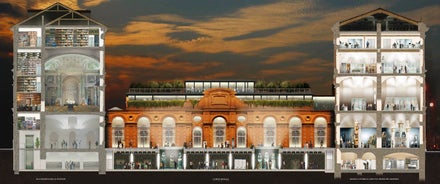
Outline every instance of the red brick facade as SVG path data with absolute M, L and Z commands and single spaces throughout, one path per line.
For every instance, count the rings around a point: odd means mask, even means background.
M 237 128 L 244 127 L 246 131 L 246 147 L 253 145 L 260 145 L 264 143 L 264 120 L 269 117 L 275 119 L 276 123 L 276 146 L 289 147 L 289 122 L 291 118 L 296 117 L 300 119 L 302 123 L 301 131 L 302 137 L 302 148 L 308 143 L 317 146 L 319 145 L 315 141 L 315 120 L 318 118 L 324 118 L 327 124 L 326 129 L 326 142 L 323 147 L 332 147 L 333 134 L 334 129 L 331 123 L 331 112 L 327 111 L 313 111 L 312 107 L 303 107 L 299 108 L 285 107 L 265 107 L 249 105 L 245 104 L 239 99 L 235 97 L 235 92 L 229 89 L 219 88 L 206 90 L 204 97 L 193 107 L 189 101 L 182 107 L 169 107 L 137 109 L 130 109 L 118 111 L 108 111 L 107 138 L 107 147 L 112 147 L 113 143 L 112 134 L 112 122 L 115 117 L 119 117 L 123 119 L 124 123 L 124 137 L 125 147 L 129 147 L 131 142 L 131 147 L 137 147 L 138 143 L 137 121 L 142 117 L 148 118 L 150 122 L 150 127 L 149 125 L 151 146 L 163 146 L 163 122 L 165 118 L 171 118 L 175 121 L 174 134 L 174 140 L 175 146 L 182 146 L 186 143 L 192 142 L 192 134 L 195 127 L 200 127 L 202 130 L 202 139 L 206 142 L 208 147 L 215 147 L 214 142 L 213 120 L 217 117 L 221 117 L 226 121 L 225 134 L 225 140 L 237 139 Z M 244 117 L 244 121 L 240 122 L 237 117 Z M 195 116 L 200 117 L 200 121 L 196 122 Z

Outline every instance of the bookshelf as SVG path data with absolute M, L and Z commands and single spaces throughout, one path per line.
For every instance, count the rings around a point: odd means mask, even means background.
M 37 32 L 35 31 L 30 31 L 26 32 L 19 32 L 18 35 L 18 47 L 33 47 L 42 46 L 39 44 L 41 44 L 40 40 L 37 36 Z
M 23 52 L 17 54 L 17 69 L 16 71 L 18 76 L 27 75 L 41 75 L 41 53 L 39 52 Z
M 37 77 L 35 76 L 17 76 L 17 92 L 37 92 L 37 85 L 38 85 L 37 81 Z
M 97 29 L 46 29 L 46 46 L 49 47 L 93 47 L 98 46 L 97 41 L 99 34 L 99 30 Z

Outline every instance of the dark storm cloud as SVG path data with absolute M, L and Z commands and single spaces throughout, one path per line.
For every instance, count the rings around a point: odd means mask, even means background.
M 274 1 L 266 0 L 244 0 L 240 1 L 232 0 L 194 0 L 190 1 L 178 0 L 170 0 L 166 1 L 160 0 L 151 0 L 147 1 L 143 0 L 131 0 L 130 2 L 119 0 L 121 1 L 109 1 L 98 6 L 90 8 L 92 9 L 94 17 L 98 20 L 102 20 L 101 22 L 112 27 L 117 28 L 117 26 L 122 26 L 131 21 L 134 17 L 159 14 L 175 14 L 185 18 L 194 19 L 201 21 L 220 16 L 226 16 L 229 14 L 233 13 L 242 8 L 262 4 L 271 3 Z M 133 4 L 137 6 L 129 6 Z
M 0 40 L 0 72 L 2 75 L 2 80 L 0 80 L 0 93 L 6 97 L 2 100 L 3 104 L 0 107 L 0 111 L 8 114 L 7 117 L 10 117 L 10 114 L 13 103 L 13 99 L 12 80 L 12 76 L 13 74 L 11 70 L 13 68 L 11 55 L 8 54 L 12 52 L 12 38 L 8 37 L 1 33 Z M 23 16 L 24 11 L 17 6 L 14 6 L 8 3 L 0 3 L 0 16 L 3 17 L 1 21 L 11 21 L 14 19 L 8 19 L 8 17 L 19 18 Z M 5 118 L 4 122 L 9 122 L 2 125 L 2 130 L 12 130 L 12 119 Z M 12 131 L 2 131 L 1 135 L 3 140 L 12 140 Z M 11 141 L 0 141 L 0 148 L 12 148 Z M 15 24 L 15 22 L 3 22 L 2 25 L 6 27 L 1 28 L 1 32 L 8 29 L 5 25 L 9 26 Z
M 174 54 L 181 52 L 182 52 L 182 49 L 174 47 L 170 47 L 169 45 L 164 44 L 161 44 L 157 45 L 127 45 L 107 46 L 105 51 L 109 54 L 113 56 L 126 56 L 124 55 L 134 56 L 155 57 L 155 58 L 162 57 L 167 55 Z
M 197 33 L 198 32 L 190 31 L 182 31 L 178 32 L 173 32 L 166 35 L 175 40 L 184 41 L 189 41 L 194 40 L 201 37 L 209 37 L 209 36 Z
M 295 25 L 290 25 L 277 28 L 256 31 L 246 34 L 232 37 L 224 38 L 225 41 L 241 40 L 253 38 L 257 38 L 270 36 L 285 30 L 288 29 L 296 27 L 301 25 L 303 24 L 293 24 Z
M 8 21 L 6 22 L 2 22 L 2 26 L 6 26 L 0 29 L 2 33 L 0 36 L 0 65 L 0 73 L 6 76 L 12 76 L 11 70 L 13 67 L 12 62 L 12 58 L 10 54 L 12 51 L 13 44 L 12 43 L 12 39 L 9 35 L 9 31 L 10 27 L 8 26 L 12 26 L 17 22 L 13 22 L 16 18 L 20 18 L 24 16 L 25 11 L 18 6 L 13 5 L 9 3 L 0 3 L 0 15 L 3 17 L 1 21 Z M 0 80 L 0 91 L 4 94 L 11 94 L 12 97 L 12 89 L 9 89 L 13 81 L 7 80 Z M 12 102 L 12 98 L 6 98 L 11 100 Z M 10 77 L 5 78 L 10 80 Z M 14 18 L 8 18 L 12 16 Z M 9 103 L 10 104 L 12 107 L 12 103 Z
M 359 0 L 355 1 L 351 0 L 341 0 L 335 1 L 321 0 L 318 0 L 314 1 L 315 4 L 324 9 L 324 8 L 328 10 L 343 9 L 369 4 L 374 4 L 383 2 L 380 0 Z
M 244 55 L 231 52 L 208 53 L 198 52 L 193 52 L 189 53 L 182 53 L 171 57 L 168 59 L 175 61 L 186 61 L 190 62 L 194 65 L 201 65 L 206 62 L 215 62 L 220 64 L 213 68 L 207 68 L 204 70 L 200 71 L 200 75 L 211 75 L 218 72 L 225 72 L 227 71 L 234 75 L 234 77 L 241 76 L 247 77 L 252 75 L 259 70 L 260 65 L 257 65 L 258 61 L 263 60 L 258 56 Z M 193 74 L 187 74 L 190 76 Z M 232 76 L 228 77 L 231 78 Z
M 440 72 L 440 65 L 438 64 L 440 56 L 440 52 L 437 51 L 439 46 L 440 40 L 440 25 L 436 25 L 438 26 L 434 26 L 430 27 L 430 30 L 426 33 L 425 52 L 425 62 L 427 71 L 426 76 L 426 80 L 430 88 L 432 94 L 437 94 L 440 92 L 440 77 L 439 79 L 438 75 Z M 440 100 L 440 96 L 437 96 L 437 100 Z
M 440 3 L 440 1 L 435 1 L 429 0 L 431 1 L 425 0 L 412 1 L 404 0 L 401 0 L 397 1 L 392 1 L 392 2 L 388 8 L 390 11 L 397 12 L 403 12 L 410 11 L 421 8 L 426 7 L 432 5 L 439 5 Z M 407 17 L 416 20 L 420 17 Z
M 290 52 L 302 52 L 308 54 L 310 58 L 311 57 L 323 59 L 332 61 L 333 55 L 333 49 L 332 51 L 333 46 L 331 41 L 318 41 L 314 42 L 311 42 L 293 45 L 291 46 L 276 47 L 266 48 L 258 52 L 259 55 L 263 56 L 267 56 L 279 53 Z M 291 58 L 294 59 L 298 59 L 302 60 L 306 58 L 300 57 L 302 58 Z
M 430 68 L 432 67 L 440 69 L 440 65 L 438 63 L 438 58 L 440 58 L 440 52 L 436 51 L 439 49 L 440 37 L 440 25 L 435 25 L 437 26 L 431 26 L 426 34 L 425 49 L 426 49 L 425 54 L 426 60 L 432 61 L 434 62 L 429 62 L 425 63 L 428 65 L 429 63 Z
M 319 70 L 321 74 L 328 78 L 324 81 L 331 83 L 332 78 L 331 77 L 332 70 L 325 71 L 333 65 L 332 56 L 333 52 L 327 47 L 332 47 L 331 43 L 322 41 L 323 42 L 313 42 L 315 43 L 302 44 L 298 46 L 287 47 L 269 48 L 261 51 L 261 53 L 253 55 L 246 55 L 229 52 L 223 52 L 211 54 L 201 52 L 183 53 L 175 55 L 169 58 L 175 62 L 180 61 L 178 60 L 191 62 L 194 66 L 208 62 L 217 62 L 220 64 L 214 68 L 207 68 L 196 74 L 201 76 L 205 75 L 209 75 L 213 73 L 221 73 L 228 72 L 235 75 L 232 77 L 244 78 L 253 80 L 262 79 L 265 77 L 269 80 L 297 80 L 304 77 L 311 78 L 316 78 L 316 71 Z M 298 52 L 298 51 L 306 53 L 306 56 L 291 58 L 286 58 L 285 62 L 267 65 L 261 63 L 268 59 L 268 55 L 275 55 L 293 51 Z M 180 71 L 177 75 L 182 77 L 189 76 L 195 77 L 193 73 L 183 73 Z M 267 76 L 261 76 L 266 71 L 270 71 L 274 73 Z M 306 50 L 312 48 L 317 48 L 316 52 L 310 53 Z M 311 83 L 322 82 L 322 77 L 317 81 L 303 81 Z M 216 79 L 227 79 L 233 78 L 230 76 L 224 76 Z M 314 73 L 310 73 L 310 71 L 315 71 Z
M 12 38 L 0 37 L 0 55 L 0 61 L 4 61 L 7 60 L 12 62 L 12 58 L 8 54 L 12 52 Z
M 26 15 L 26 10 L 25 10 L 18 6 L 13 5 L 9 3 L 4 3 L 0 2 L 0 14 L 5 14 L 12 17 L 22 17 Z
M 244 62 L 248 60 L 254 59 L 256 59 L 251 56 L 244 55 L 231 52 L 208 53 L 201 52 L 185 52 L 187 53 L 183 53 L 170 57 L 170 59 L 176 60 L 180 59 L 181 60 L 189 61 L 199 63 L 197 62 L 213 61 L 226 62 L 224 63 L 234 62 L 238 64 L 239 63 Z
M 298 82 L 305 82 L 310 84 L 315 94 L 319 95 L 328 94 L 331 89 L 333 70 L 328 69 L 333 67 L 333 53 L 331 48 L 333 47 L 332 42 L 328 41 L 319 41 L 317 42 L 312 42 L 295 45 L 287 47 L 279 47 L 267 48 L 259 52 L 261 57 L 268 55 L 273 55 L 292 52 L 304 53 L 304 55 L 300 55 L 299 57 L 285 58 L 284 62 L 280 62 L 268 65 L 259 65 L 262 73 L 268 78 L 272 80 L 290 80 Z
M 333 45 L 332 41 L 321 41 L 317 42 L 312 42 L 295 45 L 295 47 L 293 48 L 295 51 L 306 52 L 310 53 L 314 57 L 318 57 L 324 59 L 331 60 L 332 62 L 333 54 Z

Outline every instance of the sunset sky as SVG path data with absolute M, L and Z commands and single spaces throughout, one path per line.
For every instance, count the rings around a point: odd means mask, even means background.
M 79 0 L 60 1 L 73 9 L 82 9 L 91 10 L 92 18 L 109 27 L 105 38 L 106 50 L 106 107 L 110 108 L 114 106 L 123 107 L 126 93 L 130 84 L 134 82 L 173 80 L 237 79 L 275 81 L 280 80 L 288 80 L 292 82 L 308 82 L 316 95 L 331 95 L 333 71 L 333 50 L 332 41 L 333 35 L 331 28 L 335 23 L 378 8 L 383 8 L 414 20 L 421 20 L 431 29 L 427 32 L 427 59 L 439 58 L 439 54 L 428 50 L 439 46 L 440 4 L 438 0 L 411 1 L 328 1 L 250 0 L 240 1 L 232 0 Z M 0 12 L 2 19 L 0 27 L 1 50 L 0 57 L 6 79 L 11 79 L 12 57 L 12 35 L 10 28 L 27 17 L 26 9 L 44 9 L 56 2 L 51 0 L 17 1 L 0 0 Z M 6 81 L 8 88 L 11 81 Z M 438 72 L 439 67 L 435 66 Z
M 116 106 L 124 107 L 125 94 L 130 84 L 136 82 L 172 80 L 199 80 L 218 79 L 223 80 L 234 79 L 275 81 L 288 80 L 294 83 L 301 82 L 309 83 L 315 95 L 331 95 L 333 75 L 333 33 L 330 28 L 336 23 L 376 9 L 382 8 L 417 21 L 422 21 L 431 29 L 427 32 L 426 40 L 427 100 L 437 103 L 440 99 L 440 83 L 438 75 L 440 71 L 440 52 L 436 51 L 440 46 L 440 0 L 402 1 L 385 1 L 341 0 L 335 1 L 317 0 L 196 0 L 66 0 L 60 2 L 74 9 L 91 10 L 91 17 L 109 28 L 105 36 L 106 88 L 106 109 Z M 47 0 L 23 1 L 0 0 L 0 64 L 1 77 L 0 90 L 7 97 L 1 106 L 3 112 L 10 112 L 12 105 L 12 36 L 11 27 L 27 18 L 27 9 L 44 9 L 58 1 Z

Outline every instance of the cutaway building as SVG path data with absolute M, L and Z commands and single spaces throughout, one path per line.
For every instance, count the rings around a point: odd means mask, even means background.
M 425 75 L 425 33 L 429 29 L 422 23 L 380 8 L 337 23 L 332 28 L 334 35 L 334 67 L 335 103 L 336 157 L 336 170 L 335 174 L 338 178 L 344 173 L 419 173 L 420 181 L 425 179 L 425 134 L 426 130 Z
M 90 17 L 90 10 L 74 10 L 60 3 L 56 3 L 42 10 L 29 10 L 29 17 L 11 28 L 14 34 L 13 57 L 13 133 L 13 168 L 14 172 L 33 170 L 70 170 L 103 171 L 100 165 L 100 160 L 104 155 L 104 124 L 105 120 L 104 95 L 104 34 L 107 28 Z
M 60 3 L 56 3 L 43 10 L 28 10 L 29 17 L 11 28 L 13 32 L 13 169 L 16 174 L 23 171 L 96 171 L 102 174 L 108 171 L 195 170 L 281 170 L 332 173 L 338 178 L 347 173 L 355 174 L 418 173 L 420 181 L 425 179 L 426 122 L 425 72 L 425 34 L 428 30 L 425 24 L 380 8 L 337 23 L 332 28 L 334 36 L 334 96 L 314 96 L 308 86 L 300 87 L 282 83 L 277 87 L 262 87 L 260 83 L 250 80 L 193 80 L 173 83 L 159 88 L 157 84 L 146 87 L 131 87 L 125 96 L 126 104 L 124 110 L 117 107 L 105 110 L 105 50 L 104 38 L 107 28 L 90 17 L 90 10 L 74 10 Z
M 111 171 L 123 169 L 135 170 L 142 169 L 169 169 L 192 170 L 196 169 L 223 170 L 288 170 L 333 172 L 334 155 L 333 118 L 334 97 L 324 96 L 313 96 L 310 88 L 285 87 L 281 88 L 263 88 L 258 86 L 255 81 L 226 80 L 222 81 L 216 80 L 208 81 L 186 81 L 177 88 L 172 87 L 160 88 L 156 87 L 138 88 L 130 88 L 126 98 L 126 109 L 111 108 L 107 114 L 106 169 Z

